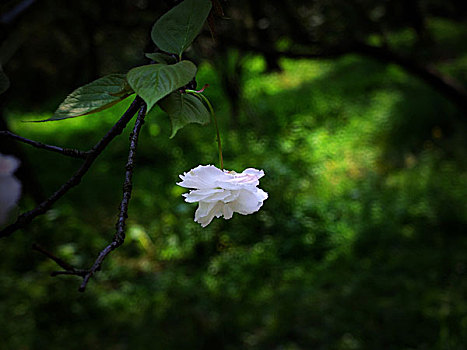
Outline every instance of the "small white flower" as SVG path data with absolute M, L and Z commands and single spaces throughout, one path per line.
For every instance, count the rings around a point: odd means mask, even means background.
M 232 218 L 234 211 L 243 215 L 251 214 L 259 210 L 263 203 L 269 196 L 266 192 L 257 187 L 259 184 L 259 178 L 264 177 L 264 172 L 260 170 L 249 168 L 240 173 L 232 171 L 221 170 L 212 165 L 201 165 L 179 176 L 183 180 L 176 185 L 191 189 L 189 193 L 183 194 L 185 201 L 190 203 L 199 202 L 199 206 L 196 211 L 194 221 L 200 223 L 202 227 L 206 227 L 214 218 L 223 216 L 226 220 Z
M 19 160 L 12 156 L 4 155 L 0 154 L 0 224 L 4 223 L 10 210 L 14 207 L 19 199 L 21 191 L 21 183 L 13 175 L 19 165 Z

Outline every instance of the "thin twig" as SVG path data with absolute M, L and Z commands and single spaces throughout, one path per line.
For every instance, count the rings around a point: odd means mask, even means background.
M 64 269 L 64 271 L 53 271 L 50 276 L 55 276 L 61 274 L 75 275 L 84 276 L 88 272 L 87 270 L 77 269 L 71 265 L 60 258 L 51 253 L 42 247 L 36 244 L 33 244 L 32 248 L 37 251 L 43 254 L 53 261 L 58 265 Z
M 0 231 L 0 238 L 9 236 L 15 231 L 24 227 L 31 222 L 34 218 L 50 209 L 53 204 L 64 195 L 73 187 L 79 184 L 82 178 L 87 172 L 95 160 L 100 154 L 115 137 L 120 134 L 128 123 L 133 117 L 137 110 L 141 108 L 143 101 L 140 97 L 136 97 L 133 102 L 119 120 L 97 144 L 92 148 L 81 167 L 76 171 L 74 175 L 46 200 L 41 203 L 35 208 L 30 211 L 21 214 L 13 224 L 11 224 Z
M 223 37 L 220 41 L 244 51 L 248 51 L 274 57 L 283 57 L 295 59 L 323 59 L 334 58 L 349 54 L 358 54 L 367 56 L 378 60 L 384 63 L 392 63 L 398 65 L 411 74 L 419 78 L 432 87 L 455 104 L 462 113 L 462 118 L 467 114 L 467 90 L 458 80 L 451 76 L 444 74 L 433 67 L 424 63 L 400 55 L 396 52 L 387 48 L 358 43 L 351 45 L 334 48 L 323 48 L 322 52 L 312 53 L 289 51 L 280 51 L 263 44 L 255 46 L 240 40 L 228 37 Z M 310 43 L 310 45 L 318 43 Z
M 68 275 L 79 276 L 84 277 L 88 272 L 88 270 L 79 269 L 75 269 L 73 270 L 66 270 L 52 271 L 50 274 L 50 276 L 54 277 L 60 275 Z
M 82 151 L 74 149 L 64 148 L 56 146 L 44 144 L 40 142 L 34 141 L 15 134 L 9 131 L 0 131 L 0 137 L 4 137 L 14 139 L 19 141 L 33 146 L 34 147 L 54 152 L 59 153 L 63 155 L 75 158 L 84 159 L 89 155 L 90 151 Z
M 74 267 L 69 264 L 61 259 L 57 257 L 40 246 L 34 243 L 32 246 L 33 249 L 43 254 L 55 262 L 61 267 L 64 269 L 69 271 L 74 270 Z
M 96 271 L 100 270 L 101 265 L 109 253 L 121 245 L 122 245 L 125 239 L 125 228 L 129 203 L 131 198 L 132 190 L 132 180 L 137 144 L 141 128 L 144 123 L 144 119 L 146 114 L 146 104 L 144 104 L 139 111 L 133 130 L 130 136 L 130 147 L 127 162 L 125 168 L 126 169 L 123 187 L 123 197 L 120 204 L 120 209 L 118 219 L 116 225 L 116 232 L 111 243 L 104 248 L 99 254 L 92 267 L 88 271 L 88 273 L 84 276 L 83 281 L 79 288 L 79 292 L 84 292 L 89 281 Z
M 16 19 L 36 1 L 37 0 L 24 0 L 18 4 L 11 10 L 10 11 L 5 13 L 0 16 L 0 23 L 5 24 L 9 24 L 11 23 Z
M 373 46 L 365 44 L 358 44 L 354 46 L 355 52 L 361 54 L 374 58 L 385 63 L 393 63 L 398 65 L 411 74 L 419 78 L 443 95 L 456 105 L 462 113 L 464 119 L 467 115 L 467 90 L 462 83 L 453 77 L 439 71 L 434 66 L 405 57 L 400 55 L 394 51 L 386 48 Z
M 86 270 L 78 269 L 73 269 L 75 270 L 66 271 L 68 270 L 52 271 L 50 274 L 50 276 L 55 277 L 61 275 L 77 276 L 84 277 L 90 271 Z

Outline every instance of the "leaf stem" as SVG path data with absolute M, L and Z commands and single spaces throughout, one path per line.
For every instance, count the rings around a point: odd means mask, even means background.
M 207 105 L 214 123 L 216 130 L 219 156 L 220 167 L 222 171 L 223 169 L 223 159 L 221 141 L 219 129 L 216 116 L 213 108 L 210 102 L 207 98 L 207 97 L 197 91 L 188 89 L 184 91 L 188 92 L 186 93 L 191 93 L 203 99 L 203 100 Z

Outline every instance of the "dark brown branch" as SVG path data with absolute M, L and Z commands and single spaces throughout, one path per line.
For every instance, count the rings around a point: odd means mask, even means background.
M 74 269 L 71 265 L 61 259 L 57 257 L 40 246 L 36 244 L 33 244 L 32 247 L 35 250 L 43 254 L 49 258 L 54 261 L 61 267 L 64 269 L 69 271 Z
M 447 75 L 443 74 L 433 67 L 421 64 L 413 60 L 401 56 L 389 50 L 384 48 L 361 44 L 363 45 L 355 45 L 355 52 L 361 54 L 374 58 L 386 63 L 393 63 L 398 65 L 410 73 L 419 78 L 442 94 L 452 102 L 467 116 L 467 90 L 455 79 Z
M 81 167 L 77 170 L 73 176 L 54 193 L 47 199 L 41 203 L 34 209 L 20 215 L 14 223 L 6 227 L 0 231 L 0 238 L 9 236 L 15 231 L 24 227 L 32 221 L 36 217 L 44 213 L 51 208 L 52 205 L 72 188 L 80 183 L 81 179 L 87 172 L 93 163 L 100 154 L 115 137 L 120 134 L 136 112 L 143 104 L 141 97 L 136 97 L 134 101 L 120 119 L 96 145 L 92 148 Z
M 80 269 L 76 269 L 72 270 L 64 270 L 52 271 L 50 274 L 50 276 L 55 277 L 61 275 L 68 275 L 84 277 L 89 271 L 88 270 Z
M 44 144 L 43 143 L 28 139 L 15 134 L 9 131 L 0 131 L 0 137 L 4 137 L 14 139 L 21 142 L 31 145 L 34 147 L 54 152 L 59 153 L 63 155 L 75 158 L 84 159 L 89 155 L 90 151 L 82 151 L 74 149 L 64 148 L 56 146 Z
M 36 0 L 23 0 L 18 4 L 10 11 L 1 15 L 0 18 L 0 23 L 6 24 L 10 24 L 12 22 L 17 18 L 33 4 Z
M 367 56 L 388 64 L 396 64 L 398 65 L 414 76 L 419 78 L 432 87 L 449 100 L 467 117 L 467 91 L 465 87 L 452 77 L 443 74 L 433 67 L 419 63 L 414 60 L 401 56 L 394 52 L 386 48 L 360 44 L 353 45 L 345 48 L 325 49 L 321 52 L 317 53 L 312 53 L 289 51 L 279 51 L 267 46 L 260 45 L 256 46 L 231 38 L 221 38 L 225 43 L 244 51 L 248 51 L 261 54 L 267 56 L 285 57 L 295 59 L 322 59 L 333 58 L 348 54 L 354 53 Z
M 230 46 L 238 49 L 244 51 L 260 54 L 265 56 L 269 56 L 282 57 L 294 59 L 323 59 L 339 57 L 340 56 L 351 52 L 347 49 L 331 49 L 316 53 L 302 52 L 287 50 L 289 51 L 280 51 L 273 48 L 266 44 L 252 45 L 245 41 L 239 40 L 235 38 L 231 37 L 225 37 L 225 36 L 219 39 L 226 47 Z
M 79 287 L 79 291 L 84 292 L 89 281 L 96 271 L 100 270 L 100 268 L 104 260 L 110 252 L 122 245 L 125 239 L 125 230 L 128 208 L 132 192 L 132 180 L 137 144 L 141 128 L 144 123 L 144 119 L 146 114 L 146 105 L 145 103 L 139 112 L 133 130 L 130 136 L 130 147 L 127 162 L 125 168 L 125 178 L 123 186 L 123 197 L 120 205 L 120 209 L 116 227 L 116 232 L 111 243 L 102 250 L 92 266 L 84 277 L 81 286 Z
M 75 275 L 84 276 L 87 272 L 87 270 L 85 270 L 77 269 L 60 258 L 54 255 L 43 248 L 36 244 L 33 244 L 32 248 L 43 254 L 53 261 L 58 265 L 64 269 L 64 271 L 53 271 L 50 276 L 55 276 L 61 274 Z

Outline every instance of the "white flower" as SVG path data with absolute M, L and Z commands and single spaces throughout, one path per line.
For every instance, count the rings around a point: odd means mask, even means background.
M 263 203 L 269 196 L 266 192 L 257 187 L 259 184 L 259 178 L 264 177 L 264 172 L 260 170 L 249 168 L 240 173 L 232 171 L 221 170 L 212 165 L 205 166 L 201 165 L 180 176 L 182 181 L 176 184 L 179 186 L 192 189 L 189 193 L 183 194 L 185 201 L 190 203 L 199 202 L 199 206 L 196 211 L 194 221 L 199 223 L 205 228 L 214 218 L 224 216 L 225 220 L 232 218 L 234 211 L 243 215 L 251 214 L 259 210 Z
M 12 156 L 4 155 L 0 154 L 0 224 L 4 223 L 7 219 L 7 215 L 9 212 L 15 205 L 19 199 L 21 191 L 21 184 L 13 175 L 19 165 L 19 160 Z

